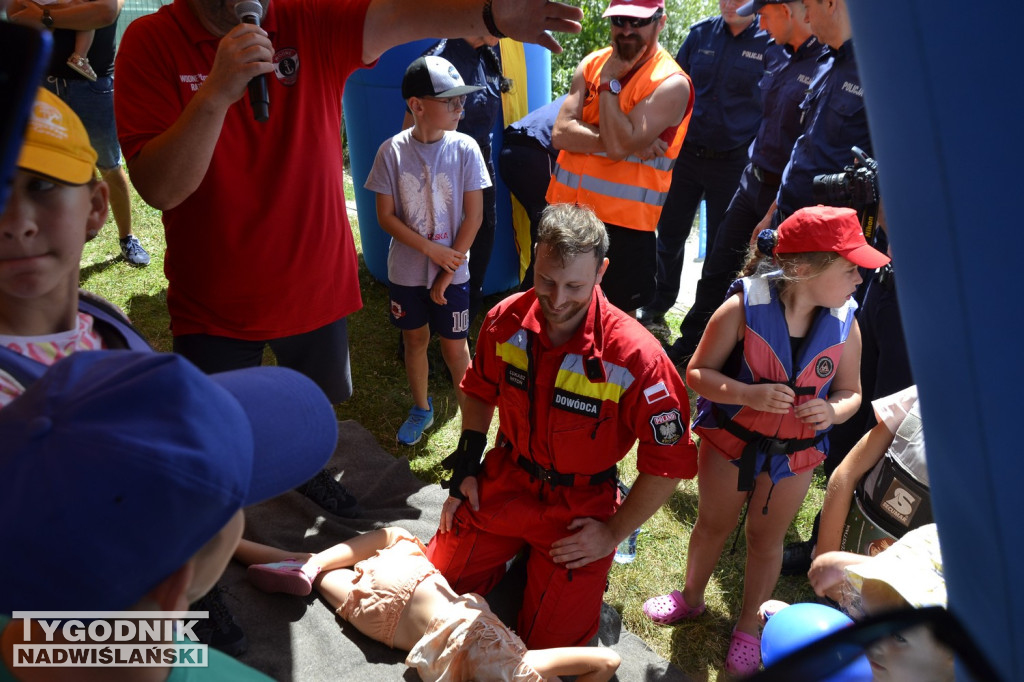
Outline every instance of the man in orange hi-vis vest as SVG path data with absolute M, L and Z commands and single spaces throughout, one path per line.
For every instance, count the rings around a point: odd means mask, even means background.
M 656 286 L 656 228 L 671 180 L 671 171 L 681 147 L 692 111 L 693 95 L 690 79 L 657 40 L 666 23 L 664 0 L 612 0 L 603 16 L 611 21 L 611 45 L 586 56 L 574 73 L 570 91 L 559 113 L 552 134 L 553 145 L 561 150 L 547 193 L 547 203 L 573 203 L 590 207 L 606 225 L 611 242 L 609 253 L 610 264 L 601 286 L 611 303 L 630 313 L 652 300 Z

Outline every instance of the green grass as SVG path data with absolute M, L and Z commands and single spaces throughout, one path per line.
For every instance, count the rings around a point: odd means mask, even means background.
M 695 680 L 716 680 L 724 660 L 731 629 L 739 612 L 745 551 L 741 541 L 734 554 L 726 550 L 707 590 L 708 613 L 696 621 L 669 628 L 653 625 L 640 611 L 646 598 L 681 587 L 688 540 L 697 509 L 697 482 L 685 480 L 671 500 L 646 523 L 638 541 L 638 555 L 633 565 L 613 565 L 606 601 L 622 614 L 624 626 Z M 443 475 L 438 462 L 455 448 L 460 432 L 458 412 L 450 384 L 443 376 L 431 375 L 431 389 L 438 417 L 428 437 L 412 448 L 398 447 L 394 437 L 411 404 L 403 366 L 396 357 L 398 334 L 388 321 L 387 289 L 371 277 L 360 257 L 360 283 L 365 307 L 349 318 L 354 394 L 350 401 L 336 408 L 339 418 L 356 420 L 373 433 L 383 448 L 396 456 L 408 457 L 413 471 L 425 481 L 437 482 Z M 123 308 L 158 350 L 170 350 L 171 344 L 166 307 L 166 281 L 163 275 L 163 233 L 158 212 L 148 207 L 133 193 L 134 230 L 151 254 L 153 264 L 140 270 L 129 266 L 120 258 L 115 225 L 107 224 L 97 239 L 87 245 L 82 260 L 82 287 L 102 295 Z M 791 540 L 808 535 L 815 510 L 820 506 L 823 495 L 821 480 L 817 480 L 790 533 Z M 813 596 L 804 578 L 781 578 L 774 596 L 789 601 L 807 600 Z M 635 477 L 635 454 L 631 454 L 620 467 L 625 480 Z M 670 329 L 678 329 L 679 317 L 671 312 L 668 317 Z M 347 183 L 347 195 L 351 198 L 351 182 Z M 435 364 L 443 365 L 438 353 Z M 358 247 L 358 229 L 353 228 Z

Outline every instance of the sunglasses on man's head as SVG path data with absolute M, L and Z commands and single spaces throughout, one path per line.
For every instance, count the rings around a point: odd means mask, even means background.
M 631 29 L 638 29 L 649 25 L 661 17 L 663 12 L 660 8 L 652 16 L 643 19 L 639 18 L 634 18 L 622 16 L 613 16 L 609 18 L 612 25 L 618 28 L 624 28 L 628 25 Z

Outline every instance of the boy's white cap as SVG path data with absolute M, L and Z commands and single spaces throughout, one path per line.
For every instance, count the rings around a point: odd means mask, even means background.
M 443 98 L 459 96 L 484 89 L 482 86 L 470 86 L 466 84 L 457 70 L 450 62 L 443 58 L 436 56 L 428 55 L 416 59 L 406 70 L 402 83 L 402 96 L 406 101 L 411 97 L 432 97 Z

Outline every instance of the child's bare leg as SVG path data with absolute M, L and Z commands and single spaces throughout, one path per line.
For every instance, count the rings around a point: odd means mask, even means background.
M 94 30 L 81 30 L 76 31 L 75 40 L 75 52 L 83 57 L 87 56 L 93 43 L 95 32 Z
M 90 65 L 87 55 L 93 41 L 94 31 L 90 30 L 76 32 L 75 41 L 75 50 L 67 59 L 66 63 L 68 67 L 80 74 L 89 81 L 96 81 L 98 77 Z
M 759 623 L 758 612 L 760 605 L 770 598 L 778 580 L 781 567 L 785 533 L 795 517 L 805 497 L 811 481 L 812 473 L 807 472 L 778 481 L 768 502 L 767 495 L 772 486 L 766 473 L 758 477 L 746 522 L 747 557 L 744 579 L 744 593 L 741 611 L 737 624 L 737 630 L 757 636 Z M 763 515 L 760 510 L 768 504 L 768 515 Z
M 417 407 L 423 410 L 429 410 L 428 398 L 428 370 L 427 349 L 430 338 L 430 332 L 429 325 L 425 325 L 417 329 L 411 330 L 402 330 L 402 334 L 405 348 L 404 355 L 407 375 L 413 400 Z
M 549 649 L 529 650 L 522 659 L 547 680 L 559 675 L 576 675 L 577 682 L 605 682 L 613 677 L 621 662 L 619 655 L 611 649 L 600 647 L 567 647 Z
M 442 354 L 451 374 L 455 393 L 460 409 L 464 408 L 465 394 L 459 386 L 470 363 L 470 355 L 467 339 L 449 339 L 441 337 L 440 344 Z
M 705 441 L 701 443 L 699 454 L 698 485 L 698 517 L 690 538 L 688 549 L 683 596 L 687 605 L 695 608 L 705 603 L 705 590 L 730 533 L 735 528 L 746 494 L 736 491 L 738 469 Z
M 254 564 L 271 563 L 283 561 L 290 559 L 298 559 L 307 560 L 314 555 L 303 552 L 292 552 L 255 542 L 250 540 L 242 539 L 235 551 L 233 558 L 246 566 Z

